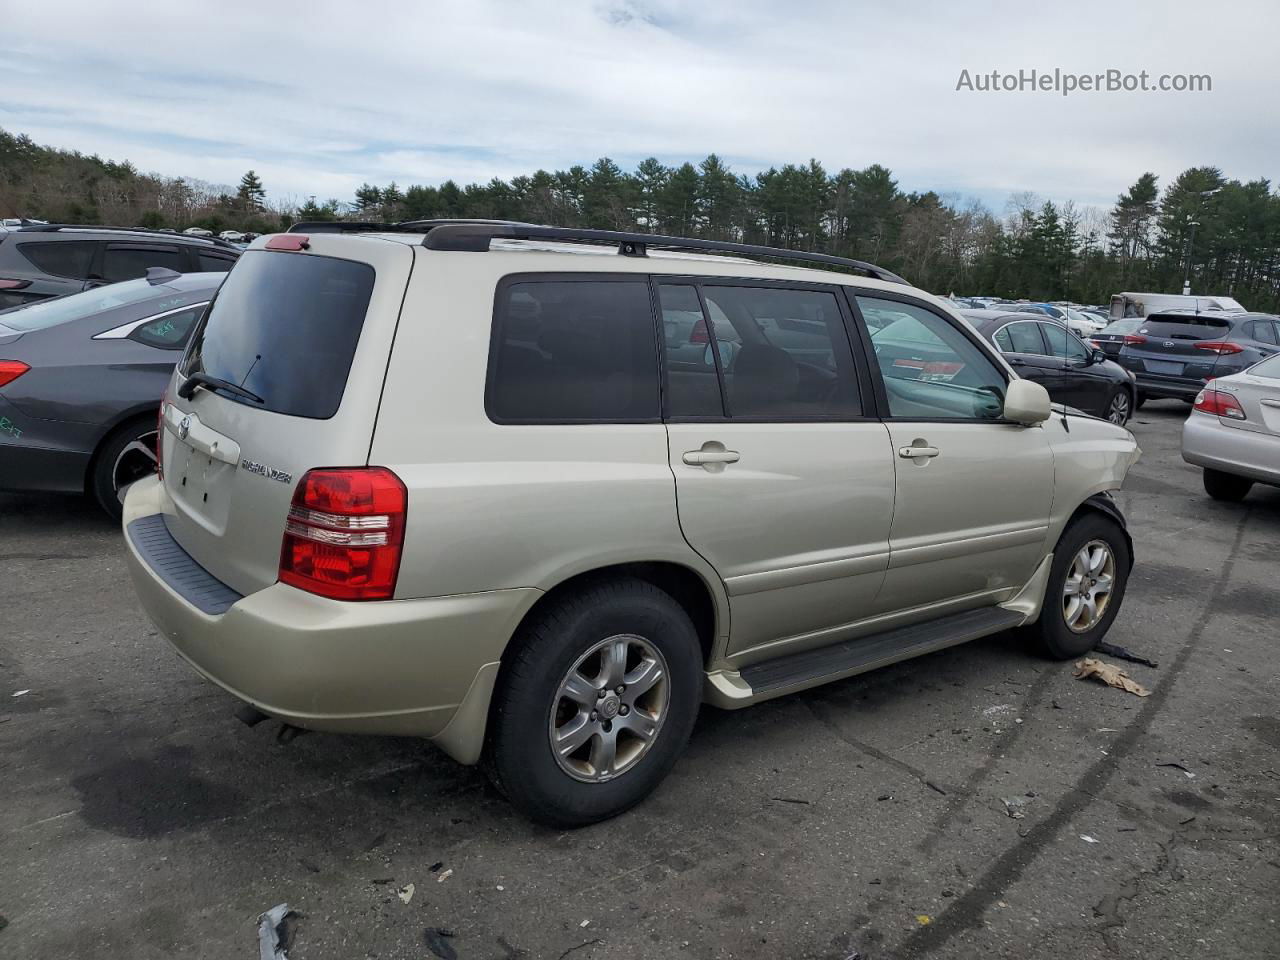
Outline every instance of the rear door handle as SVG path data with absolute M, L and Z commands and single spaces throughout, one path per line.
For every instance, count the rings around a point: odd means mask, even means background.
M 924 445 L 900 446 L 898 453 L 901 458 L 912 459 L 921 459 L 932 458 L 938 456 L 940 451 L 936 447 Z
M 682 457 L 684 464 L 696 466 L 711 464 L 729 464 L 738 462 L 740 458 L 739 452 L 730 450 L 698 450 L 685 452 Z

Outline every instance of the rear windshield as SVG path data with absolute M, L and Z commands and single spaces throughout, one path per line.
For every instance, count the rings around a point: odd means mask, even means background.
M 1101 332 L 1107 334 L 1129 334 L 1135 331 L 1142 325 L 1143 321 L 1139 319 L 1124 319 L 1110 322 Z
M 259 251 L 245 254 L 229 273 L 191 345 L 184 368 L 185 376 L 199 372 L 240 385 L 261 398 L 261 405 L 228 392 L 220 393 L 227 399 L 287 415 L 319 419 L 331 418 L 339 407 L 376 278 L 369 264 L 321 256 Z
M 1139 333 L 1150 337 L 1191 340 L 1206 340 L 1221 336 L 1229 332 L 1232 326 L 1226 319 L 1216 317 L 1189 315 L 1184 317 L 1169 315 L 1159 315 L 1145 319 L 1139 329 Z
M 154 285 L 140 279 L 95 288 L 91 290 L 37 302 L 19 309 L 4 312 L 2 323 L 6 327 L 26 332 L 48 328 L 59 324 L 82 319 L 128 304 L 159 297 L 171 288 Z M 173 291 L 178 298 L 184 294 L 180 291 Z

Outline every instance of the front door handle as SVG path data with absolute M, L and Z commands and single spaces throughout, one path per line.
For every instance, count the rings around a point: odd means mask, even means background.
M 740 458 L 739 452 L 730 450 L 701 449 L 703 450 L 689 451 L 684 453 L 682 458 L 684 463 L 693 466 L 701 466 L 711 464 L 729 464 L 738 462 Z
M 927 459 L 939 456 L 939 449 L 933 446 L 926 445 L 918 441 L 914 445 L 900 447 L 898 453 L 901 458 L 910 459 Z

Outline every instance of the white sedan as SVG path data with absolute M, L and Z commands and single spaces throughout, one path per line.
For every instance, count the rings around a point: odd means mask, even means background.
M 1211 380 L 1197 397 L 1183 430 L 1182 453 L 1184 461 L 1204 468 L 1204 487 L 1210 496 L 1218 500 L 1238 501 L 1244 498 L 1256 482 L 1280 487 L 1280 355 L 1274 355 L 1237 374 Z

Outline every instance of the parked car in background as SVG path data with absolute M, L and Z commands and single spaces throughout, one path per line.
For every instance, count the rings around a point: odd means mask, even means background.
M 246 235 L 239 231 L 231 230 L 224 230 L 218 234 L 219 239 L 235 244 L 243 243 Z
M 1242 372 L 1215 378 L 1199 392 L 1183 429 L 1182 456 L 1185 461 L 1203 468 L 1203 481 L 1206 492 L 1215 499 L 1237 501 L 1243 499 L 1256 482 L 1280 487 L 1280 354 L 1263 360 Z
M 310 728 L 429 737 L 464 764 L 481 761 L 519 810 L 541 822 L 574 827 L 621 813 L 655 789 L 683 751 L 702 701 L 736 709 L 1020 625 L 1059 659 L 1090 651 L 1118 614 L 1133 556 L 1121 513 L 1103 491 L 1118 489 L 1139 451 L 1128 431 L 1086 416 L 1053 416 L 1045 389 L 1021 377 L 947 305 L 872 264 L 836 261 L 854 273 L 802 268 L 813 254 L 708 241 L 516 224 L 436 221 L 387 228 L 315 223 L 257 241 L 228 276 L 172 378 L 160 420 L 164 473 L 130 486 L 123 519 L 129 568 L 142 604 L 172 644 L 205 675 L 268 714 Z M 703 339 L 679 363 L 661 347 L 667 343 Z M 718 349 L 728 326 L 738 347 L 729 358 Z
M 1135 374 L 1138 386 L 1138 404 L 1149 398 L 1176 398 L 1191 403 L 1208 380 L 1237 373 L 1280 351 L 1280 321 L 1272 315 L 1216 312 L 1203 314 L 1165 313 L 1147 316 L 1134 332 L 1126 334 L 1117 361 Z
M 0 309 L 31 303 L 100 285 L 144 277 L 149 267 L 161 267 L 180 273 L 207 272 L 227 272 L 240 254 L 239 249 L 220 240 L 185 237 L 155 231 L 86 226 L 52 225 L 29 225 L 0 233 Z
M 1126 336 L 1135 333 L 1143 323 L 1142 319 L 1133 318 L 1113 321 L 1100 330 L 1089 337 L 1087 342 L 1102 350 L 1111 361 L 1117 359 L 1124 344 Z
M 204 228 L 192 226 L 182 231 L 183 234 L 188 236 L 203 237 L 213 237 L 213 231 Z
M 1218 295 L 1204 296 L 1142 292 L 1124 292 L 1112 295 L 1109 311 L 1110 319 L 1139 318 L 1177 310 L 1183 310 L 1196 313 L 1246 312 L 1246 308 L 1232 298 Z
M 157 412 L 167 380 L 196 322 L 224 278 L 226 273 L 179 273 L 151 267 L 148 277 L 105 286 L 0 313 L 0 490 L 89 493 L 112 515 L 120 515 L 119 492 L 128 484 L 154 471 Z
M 1070 331 L 1040 314 L 985 311 L 966 311 L 964 315 L 981 335 L 995 346 L 1019 375 L 1040 383 L 1053 400 L 1119 425 L 1127 424 L 1135 408 L 1136 387 L 1129 373 L 1106 357 L 1102 351 L 1083 342 Z
M 1086 338 L 1102 330 L 1108 324 L 1106 319 L 1072 307 L 1063 307 L 1066 317 L 1066 326 L 1079 337 Z

